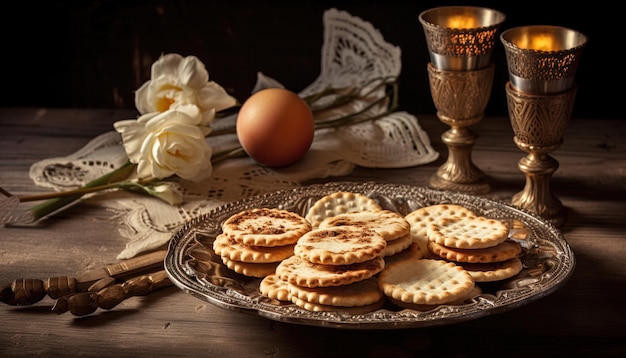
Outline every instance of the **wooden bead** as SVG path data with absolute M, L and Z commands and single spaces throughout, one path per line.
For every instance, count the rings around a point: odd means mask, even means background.
M 45 297 L 46 293 L 43 281 L 38 279 L 18 279 L 13 282 L 12 286 L 12 290 L 14 294 L 15 300 L 16 305 L 31 305 L 39 301 Z
M 96 311 L 98 307 L 98 303 L 97 294 L 92 292 L 83 292 L 71 295 L 67 300 L 67 304 L 69 311 L 73 314 L 77 316 L 81 316 L 90 314 Z
M 76 280 L 72 277 L 62 276 L 57 277 L 52 277 L 47 279 L 44 283 L 45 291 L 47 292 L 48 296 L 54 299 L 76 292 Z

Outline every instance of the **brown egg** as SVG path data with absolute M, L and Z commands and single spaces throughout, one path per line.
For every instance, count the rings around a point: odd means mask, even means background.
M 270 88 L 255 93 L 244 102 L 238 114 L 236 125 L 236 130 L 239 142 L 248 155 L 260 163 L 273 167 L 279 167 L 293 164 L 302 158 L 308 151 L 313 141 L 315 132 L 313 115 L 307 104 L 295 93 L 286 89 Z

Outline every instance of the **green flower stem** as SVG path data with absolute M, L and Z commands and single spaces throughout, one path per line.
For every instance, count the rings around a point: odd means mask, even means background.
M 136 165 L 128 162 L 121 167 L 90 182 L 78 189 L 70 191 L 49 194 L 48 198 L 53 197 L 55 199 L 50 199 L 32 207 L 28 210 L 32 212 L 35 221 L 57 210 L 66 206 L 79 199 L 87 193 L 100 190 L 103 190 L 103 186 L 107 186 L 112 183 L 125 179 L 134 171 Z M 34 195 L 30 197 L 21 197 L 20 201 L 42 200 L 43 198 L 37 199 L 33 199 Z
M 144 185 L 153 183 L 159 181 L 154 179 L 141 180 L 137 181 L 122 181 L 127 178 L 135 171 L 136 165 L 128 162 L 125 165 L 88 183 L 77 189 L 60 192 L 40 194 L 19 197 L 20 202 L 26 202 L 43 200 L 47 200 L 28 209 L 32 213 L 33 222 L 56 211 L 78 200 L 86 194 L 105 190 L 114 189 L 139 190 L 150 194 L 149 188 Z M 216 153 L 211 157 L 212 164 L 236 157 L 242 157 L 247 155 L 241 146 L 231 149 Z M 11 196 L 7 192 L 6 196 Z
M 232 149 L 226 150 L 219 152 L 213 154 L 212 157 L 212 161 L 211 159 L 213 165 L 224 160 L 237 157 L 242 157 L 247 156 L 247 154 L 241 146 Z

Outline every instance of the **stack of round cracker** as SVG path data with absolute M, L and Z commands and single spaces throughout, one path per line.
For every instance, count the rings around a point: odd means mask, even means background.
M 405 219 L 409 222 L 413 244 L 411 248 L 416 258 L 424 258 L 430 255 L 428 244 L 429 240 L 427 234 L 428 226 L 442 218 L 451 217 L 476 217 L 475 213 L 463 206 L 454 204 L 437 204 L 416 209 L 405 216 Z
M 223 263 L 233 271 L 248 276 L 261 278 L 273 273 L 280 262 L 293 255 L 295 244 L 302 235 L 311 230 L 311 226 L 309 222 L 298 214 L 284 210 L 272 208 L 256 208 L 237 213 L 223 222 L 222 227 L 222 233 L 216 237 L 213 243 L 213 251 L 221 257 Z
M 445 259 L 463 267 L 473 278 L 475 282 L 487 282 L 501 280 L 517 275 L 522 270 L 522 263 L 518 256 L 521 252 L 521 246 L 516 242 L 508 239 L 509 227 L 505 222 L 477 215 L 470 210 L 458 205 L 439 204 L 418 209 L 407 215 L 407 219 L 411 224 L 422 245 L 426 244 L 429 251 L 437 257 Z
M 450 217 L 476 217 L 474 213 L 463 206 L 452 204 L 442 204 L 418 208 L 404 217 L 409 224 L 412 241 L 410 255 L 406 255 L 400 259 L 389 263 L 379 276 L 379 286 L 390 301 L 401 307 L 423 311 L 432 309 L 443 304 L 456 304 L 476 295 L 480 292 L 471 275 L 461 267 L 452 262 L 427 258 L 431 255 L 428 246 L 429 240 L 427 232 L 429 226 L 443 218 Z
M 387 242 L 381 235 L 372 230 L 361 227 L 344 226 L 338 227 L 313 229 L 302 236 L 294 246 L 294 255 L 282 261 L 276 268 L 274 277 L 265 277 L 263 285 L 284 285 L 286 291 L 284 297 L 289 299 L 298 306 L 311 311 L 347 311 L 354 314 L 370 312 L 381 307 L 384 302 L 384 297 L 377 284 L 375 276 L 384 268 L 385 263 L 383 257 Z M 262 286 L 261 293 L 265 292 Z
M 373 230 L 382 236 L 386 240 L 387 244 L 383 257 L 387 257 L 398 254 L 409 247 L 412 243 L 409 222 L 400 214 L 393 211 L 383 209 L 375 211 L 368 211 L 352 212 L 341 214 L 331 217 L 325 219 L 320 223 L 319 228 L 328 228 L 346 226 L 364 227 Z

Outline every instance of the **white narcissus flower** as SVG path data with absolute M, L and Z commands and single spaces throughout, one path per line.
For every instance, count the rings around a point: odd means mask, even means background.
M 193 104 L 197 106 L 212 120 L 217 112 L 235 106 L 238 101 L 227 93 L 219 84 L 209 80 L 209 75 L 203 63 L 195 56 L 182 57 L 178 54 L 164 54 L 151 67 L 151 79 L 143 84 L 135 93 L 135 105 L 141 115 L 154 112 L 164 112 L 174 105 L 187 104 Z
M 205 117 L 197 106 L 192 104 L 175 105 L 165 112 L 154 112 L 142 115 L 136 120 L 122 120 L 114 123 L 114 128 L 121 134 L 124 148 L 131 162 L 137 164 L 137 173 L 139 178 L 147 178 L 162 179 L 175 175 L 187 180 L 199 181 L 209 177 L 212 172 L 212 165 L 211 161 L 212 149 L 204 137 L 210 132 Z

